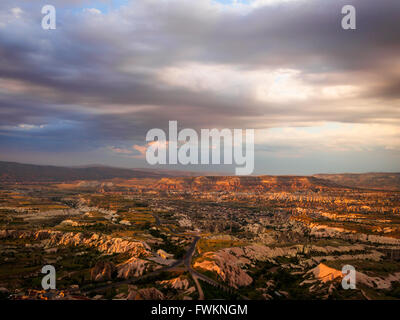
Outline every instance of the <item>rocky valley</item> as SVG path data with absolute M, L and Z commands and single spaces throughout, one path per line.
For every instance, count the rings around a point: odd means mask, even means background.
M 337 176 L 326 179 L 322 176 L 262 176 L 236 177 L 214 176 L 156 177 L 146 176 L 121 178 L 118 171 L 117 176 L 101 179 L 51 181 L 36 181 L 25 178 L 18 182 L 6 177 L 0 187 L 0 294 L 2 299 L 271 299 L 400 299 L 400 192 L 391 183 L 390 188 L 357 186 L 346 178 L 343 182 Z M 56 290 L 44 291 L 41 286 L 42 268 L 46 265 L 53 265 L 56 271 Z M 348 264 L 356 270 L 356 289 L 344 290 L 341 283 L 344 276 L 341 269 Z

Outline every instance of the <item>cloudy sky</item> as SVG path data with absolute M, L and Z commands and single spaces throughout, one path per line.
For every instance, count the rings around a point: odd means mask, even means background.
M 180 128 L 256 128 L 255 174 L 307 174 L 325 172 L 400 171 L 400 0 L 116 0 L 1 0 L 0 5 L 0 160 L 42 164 L 79 165 L 96 163 L 125 167 L 147 167 L 143 154 L 146 132 L 153 128 L 167 129 L 169 120 L 177 120 Z M 348 3 L 354 5 L 357 11 L 357 30 L 342 30 L 341 25 L 341 8 Z M 44 4 L 53 4 L 57 10 L 57 30 L 43 30 L 41 9 Z M 232 168 L 222 166 L 213 169 L 231 173 Z M 209 170 L 205 167 L 191 168 L 178 169 Z

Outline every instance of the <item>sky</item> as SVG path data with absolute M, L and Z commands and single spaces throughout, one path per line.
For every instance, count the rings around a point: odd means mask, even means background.
M 168 132 L 168 121 L 177 120 L 179 128 L 255 129 L 255 174 L 302 174 L 348 172 L 400 172 L 400 0 L 236 0 L 100 0 L 96 1 L 74 0 L 1 0 L 0 5 L 0 160 L 39 164 L 70 166 L 97 164 L 131 168 L 148 167 L 143 152 L 147 146 L 145 136 L 150 129 L 160 128 Z M 43 30 L 41 8 L 47 4 L 53 4 L 57 11 L 57 30 Z M 352 4 L 357 11 L 357 30 L 342 30 L 342 6 Z M 163 166 L 168 169 L 233 172 L 233 166 L 178 166 Z

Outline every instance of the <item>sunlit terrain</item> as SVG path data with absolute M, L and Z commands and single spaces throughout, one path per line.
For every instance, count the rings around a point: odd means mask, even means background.
M 126 179 L 117 178 L 102 180 L 53 182 L 9 181 L 0 184 L 0 290 L 2 299 L 269 299 L 384 299 L 400 298 L 400 194 L 393 183 L 390 190 L 382 190 L 342 186 L 335 176 L 333 181 L 310 176 L 202 177 L 146 177 Z M 57 273 L 57 290 L 43 291 L 41 285 L 41 268 L 48 264 L 53 265 Z M 345 291 L 341 285 L 343 265 L 353 265 L 357 272 L 357 289 Z

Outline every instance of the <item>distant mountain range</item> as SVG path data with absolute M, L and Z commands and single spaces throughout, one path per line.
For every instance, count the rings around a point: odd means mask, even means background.
M 66 167 L 50 166 L 26 164 L 11 162 L 6 162 L 0 161 L 0 181 L 5 182 L 60 182 L 82 180 L 105 180 L 117 178 L 123 178 L 127 179 L 138 178 L 156 178 L 160 179 L 164 177 L 185 176 L 192 176 L 197 174 L 193 172 L 186 172 L 162 170 L 140 169 L 128 169 L 111 167 L 98 165 L 81 167 Z
M 320 174 L 314 175 L 315 177 L 328 180 L 345 186 L 363 188 L 369 189 L 390 190 L 400 190 L 400 173 L 363 173 L 359 174 L 347 173 L 342 174 Z
M 0 161 L 0 182 L 6 183 L 41 182 L 56 182 L 106 180 L 118 178 L 124 179 L 145 178 L 160 180 L 154 184 L 157 188 L 167 190 L 210 190 L 243 191 L 256 190 L 260 191 L 273 190 L 321 190 L 342 187 L 388 190 L 400 190 L 400 173 L 325 174 L 318 174 L 311 176 L 225 176 L 214 174 L 173 170 L 151 169 L 130 169 L 118 168 L 101 165 L 94 165 L 78 167 L 65 167 L 25 164 Z

